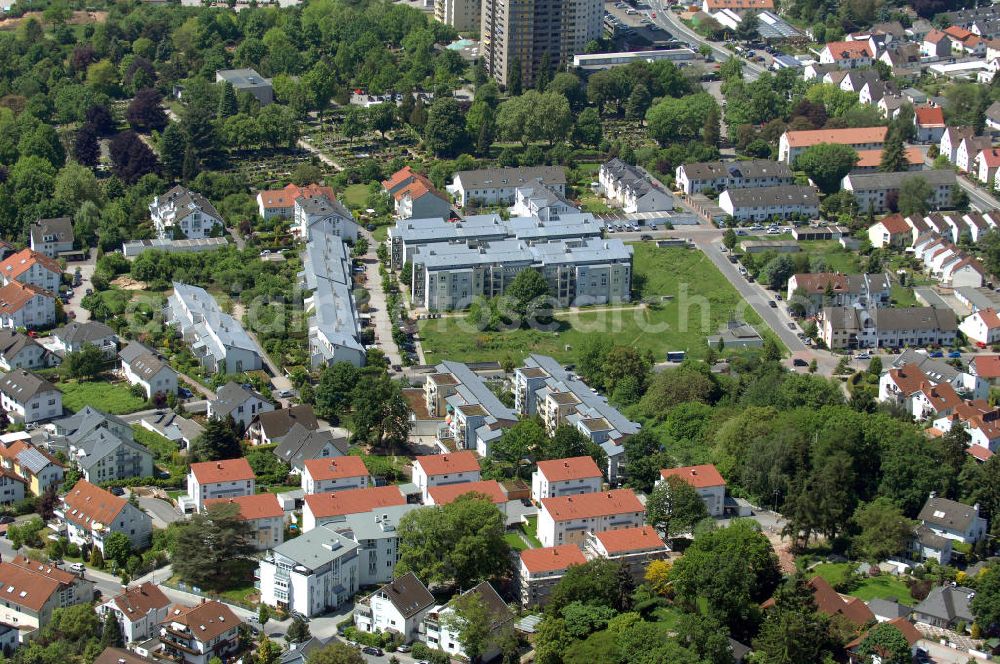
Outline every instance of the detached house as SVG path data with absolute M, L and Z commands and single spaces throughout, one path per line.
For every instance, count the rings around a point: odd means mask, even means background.
M 532 473 L 532 501 L 539 502 L 544 498 L 601 491 L 604 475 L 591 456 L 583 456 L 570 458 L 537 462 L 537 470 Z
M 327 459 L 346 456 L 349 448 L 347 438 L 337 434 L 331 430 L 309 430 L 300 423 L 295 423 L 274 451 L 275 456 L 291 466 L 293 472 L 303 472 L 306 461 L 313 459 Z
M 432 487 L 479 481 L 481 478 L 479 462 L 475 454 L 471 451 L 463 450 L 458 452 L 426 456 L 417 456 L 413 464 L 412 480 L 421 492 L 424 502 L 428 500 L 428 490 Z
M 260 414 L 274 410 L 274 405 L 257 392 L 249 387 L 230 381 L 216 391 L 217 399 L 208 401 L 208 417 L 223 420 L 230 416 L 241 430 L 245 431 L 249 428 L 254 418 Z
M 255 474 L 246 458 L 194 463 L 190 466 L 187 482 L 188 489 L 187 494 L 196 511 L 204 509 L 208 500 L 222 498 L 227 499 L 255 494 Z
M 451 203 L 447 195 L 437 190 L 430 179 L 406 166 L 382 183 L 384 190 L 393 198 L 396 216 L 400 219 L 448 219 L 451 214 Z
M 341 457 L 321 459 L 310 459 L 305 461 L 302 475 L 302 489 L 305 494 L 326 493 L 348 489 L 365 488 L 373 484 L 368 470 L 360 456 L 342 456 Z
M 955 629 L 960 622 L 965 624 L 968 630 L 974 623 L 975 617 L 971 608 L 971 601 L 975 595 L 975 591 L 969 587 L 945 585 L 932 588 L 926 598 L 914 608 L 914 619 L 919 622 L 945 629 Z
M 295 201 L 299 198 L 311 198 L 319 196 L 325 196 L 330 200 L 336 200 L 332 188 L 314 183 L 303 187 L 291 183 L 282 189 L 260 191 L 257 195 L 256 199 L 260 216 L 265 220 L 276 218 L 284 218 L 289 219 L 294 216 Z
M 979 505 L 970 506 L 938 496 L 932 492 L 917 517 L 923 527 L 927 528 L 939 536 L 966 544 L 974 544 L 984 537 L 987 531 L 987 521 L 979 515 Z
M 51 336 L 55 342 L 54 347 L 57 352 L 68 353 L 79 352 L 88 344 L 92 345 L 99 349 L 106 360 L 116 357 L 118 337 L 111 328 L 104 324 L 96 321 L 80 322 L 71 322 L 64 326 L 53 331 Z
M 152 521 L 150 516 L 124 498 L 115 495 L 81 478 L 63 498 L 59 515 L 65 523 L 67 537 L 73 543 L 85 548 L 96 547 L 104 554 L 104 540 L 109 534 L 119 532 L 125 534 L 135 549 L 143 549 L 149 545 L 152 534 Z
M 202 195 L 178 185 L 161 196 L 154 197 L 149 206 L 150 215 L 159 237 L 165 239 L 201 239 L 209 237 L 224 228 L 224 221 L 212 203 Z
M 32 223 L 29 231 L 30 243 L 30 249 L 51 258 L 57 258 L 60 254 L 73 251 L 75 238 L 71 220 L 68 216 L 50 219 L 41 219 Z
M 944 133 L 946 126 L 942 108 L 937 106 L 919 106 L 914 109 L 914 122 L 916 129 L 916 140 L 925 143 L 939 143 Z
M 48 327 L 56 323 L 56 301 L 54 293 L 30 284 L 24 284 L 17 282 L 12 282 L 0 288 L 0 328 L 14 329 L 21 328 L 31 329 Z
M 55 260 L 30 249 L 23 249 L 0 262 L 0 278 L 5 286 L 15 282 L 25 285 L 32 286 L 54 293 L 58 292 L 62 274 L 62 268 Z
M 630 489 L 617 489 L 604 492 L 542 499 L 537 525 L 538 538 L 544 547 L 567 543 L 583 544 L 587 531 L 598 532 L 642 525 L 645 515 L 645 508 Z
M 965 318 L 959 326 L 959 328 L 969 340 L 982 347 L 1000 342 L 1000 318 L 994 308 L 987 308 L 976 312 Z
M 358 629 L 364 632 L 378 632 L 399 634 L 405 643 L 410 643 L 418 638 L 419 627 L 425 616 L 434 606 L 434 597 L 414 574 L 410 572 L 388 583 L 355 605 L 354 622 Z
M 0 369 L 7 371 L 14 369 L 32 369 L 49 367 L 58 360 L 33 338 L 8 328 L 0 329 Z
M 34 374 L 21 369 L 16 369 L 0 376 L 0 405 L 10 418 L 27 424 L 62 416 L 62 393 L 50 382 Z
M 259 552 L 280 545 L 284 540 L 284 512 L 275 493 L 264 493 L 226 498 L 209 499 L 205 501 L 206 509 L 214 505 L 225 504 L 235 505 L 238 509 L 238 517 L 249 525 L 251 545 Z
M 900 214 L 894 214 L 885 217 L 869 228 L 868 238 L 874 248 L 889 247 L 900 249 L 908 246 L 912 241 L 912 228 Z
M 159 635 L 159 625 L 166 620 L 171 602 L 158 586 L 150 581 L 130 588 L 99 607 L 99 612 L 106 614 L 110 613 L 114 615 L 121 628 L 125 643 L 141 642 Z
M 140 385 L 145 393 L 147 399 L 152 399 L 155 394 L 169 395 L 178 393 L 178 373 L 158 354 L 153 350 L 138 342 L 132 341 L 120 351 L 118 356 L 121 362 L 121 373 L 130 385 Z
M 921 55 L 929 57 L 946 57 L 950 55 L 953 49 L 954 42 L 951 36 L 940 30 L 933 29 L 924 36 L 921 47 Z
M 170 611 L 167 619 L 162 625 L 160 631 L 160 639 L 165 657 L 181 664 L 207 664 L 214 656 L 224 660 L 238 651 L 241 621 L 226 604 L 213 600 L 208 600 L 192 608 L 176 607 Z
M 870 66 L 876 56 L 870 44 L 866 41 L 840 41 L 827 43 L 820 53 L 820 64 L 834 64 L 843 69 L 852 69 Z
M 514 615 L 490 583 L 485 581 L 463 593 L 444 606 L 436 606 L 428 612 L 423 621 L 421 633 L 421 638 L 432 648 L 443 650 L 450 656 L 468 658 L 459 637 L 460 628 L 455 619 L 455 604 L 470 595 L 477 595 L 486 609 L 487 614 L 485 626 L 488 634 L 485 651 L 481 656 L 484 662 L 494 658 L 501 652 L 496 642 L 496 636 L 500 630 L 513 621 Z
M 289 407 L 275 410 L 259 412 L 247 430 L 247 434 L 254 445 L 263 445 L 280 444 L 284 438 L 295 424 L 299 424 L 308 431 L 315 431 L 320 428 L 312 406 L 305 404 L 297 404 Z

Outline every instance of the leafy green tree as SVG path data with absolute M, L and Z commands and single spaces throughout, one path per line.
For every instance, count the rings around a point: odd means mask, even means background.
M 321 418 L 335 422 L 339 421 L 339 416 L 350 407 L 355 386 L 358 380 L 358 370 L 348 362 L 339 362 L 323 368 L 315 392 L 315 402 L 316 414 Z
M 597 558 L 584 564 L 571 566 L 552 589 L 546 609 L 547 613 L 554 615 L 561 613 L 563 608 L 575 602 L 608 607 L 616 611 L 624 611 L 630 609 L 632 586 L 631 579 L 625 579 L 621 574 L 622 567 L 618 562 Z
M 695 525 L 709 516 L 705 503 L 691 484 L 676 476 L 671 476 L 654 487 L 648 498 L 646 506 L 646 521 L 661 532 L 675 537 L 687 532 L 692 532 Z
M 770 288 L 779 292 L 785 290 L 789 279 L 795 274 L 796 266 L 790 257 L 786 254 L 780 254 L 768 261 L 760 271 L 759 275 L 761 282 L 767 283 Z
M 738 243 L 738 237 L 735 232 L 733 228 L 728 228 L 724 231 L 723 238 L 723 243 L 725 247 L 731 251 L 735 249 L 735 248 Z
M 468 588 L 480 581 L 502 577 L 509 571 L 509 546 L 504 538 L 505 517 L 489 500 L 473 494 L 460 497 L 452 503 L 439 507 L 414 511 L 404 516 L 399 523 L 399 560 L 395 573 L 402 574 L 411 571 L 427 584 L 447 584 Z
M 663 147 L 676 142 L 697 139 L 704 127 L 705 117 L 713 110 L 718 108 L 715 100 L 709 93 L 698 93 L 682 98 L 664 98 L 648 110 L 646 117 L 649 135 Z
M 853 544 L 868 562 L 875 563 L 880 562 L 905 551 L 911 539 L 915 522 L 905 517 L 899 508 L 886 498 L 882 497 L 858 507 L 853 518 L 860 531 Z
M 888 623 L 880 623 L 871 628 L 858 646 L 858 653 L 866 662 L 873 657 L 878 657 L 883 664 L 909 664 L 912 660 L 910 645 L 905 637 L 897 627 Z
M 639 82 L 633 89 L 626 103 L 625 110 L 625 118 L 631 120 L 638 120 L 641 124 L 645 117 L 646 113 L 651 105 L 652 99 L 648 88 L 643 84 Z
M 511 427 L 504 429 L 499 439 L 490 446 L 490 454 L 486 461 L 492 475 L 501 478 L 519 477 L 528 480 L 532 471 L 532 460 L 537 459 L 547 440 L 546 432 L 538 420 L 533 418 L 521 420 Z
M 454 612 L 447 615 L 444 620 L 445 625 L 456 634 L 465 654 L 473 664 L 480 661 L 483 654 L 491 647 L 492 635 L 491 625 L 493 621 L 493 616 L 490 609 L 479 594 L 471 593 L 461 596 L 453 602 Z
M 273 664 L 277 661 L 281 654 L 281 650 L 275 643 L 270 640 L 266 634 L 262 632 L 260 636 L 258 646 L 253 658 L 254 664 Z
M 85 344 L 81 350 L 67 353 L 64 359 L 63 368 L 70 377 L 81 379 L 92 379 L 101 373 L 106 361 L 103 354 L 99 348 L 92 344 Z
M 427 114 L 427 121 L 423 131 L 424 143 L 428 150 L 441 157 L 453 157 L 458 155 L 467 143 L 464 118 L 456 100 L 450 97 L 436 99 Z
M 578 115 L 572 134 L 573 140 L 578 144 L 588 145 L 596 148 L 600 144 L 603 137 L 603 128 L 598 111 L 592 107 L 587 107 Z
M 549 300 L 550 288 L 548 283 L 538 270 L 531 269 L 525 269 L 519 272 L 504 292 L 505 296 L 511 299 L 514 310 L 520 318 L 529 324 L 533 321 L 545 323 L 551 319 L 552 304 Z
M 247 521 L 241 518 L 238 505 L 229 503 L 217 503 L 209 506 L 205 513 L 198 513 L 177 527 L 171 555 L 173 570 L 184 581 L 198 587 L 218 591 L 225 590 L 242 581 L 244 572 L 253 552 L 250 528 Z
M 520 96 L 522 93 L 522 79 L 523 75 L 522 68 L 522 64 L 519 57 L 515 56 L 511 61 L 509 66 L 507 90 L 512 97 Z
M 354 439 L 366 442 L 378 448 L 384 448 L 392 451 L 400 449 L 405 445 L 409 432 L 409 410 L 398 383 L 390 379 L 386 373 L 374 376 L 366 374 L 361 377 L 352 393 L 352 403 L 354 415 Z
M 345 644 L 338 641 L 334 641 L 329 643 L 321 649 L 310 652 L 306 658 L 306 664 L 364 664 L 365 660 L 357 650 Z
M 123 633 L 115 612 L 110 611 L 105 614 L 101 630 L 101 646 L 105 648 L 109 647 L 118 648 L 123 648 L 125 645 Z
M 186 145 L 184 137 L 179 124 L 175 123 L 169 123 L 162 132 L 160 140 L 160 155 L 165 176 L 175 179 L 181 176 Z
M 286 638 L 290 643 L 302 643 L 308 640 L 311 636 L 310 630 L 308 626 L 299 616 L 294 617 L 289 627 Z
M 827 662 L 836 646 L 830 634 L 830 621 L 828 617 L 818 612 L 811 588 L 802 576 L 798 574 L 788 579 L 774 595 L 775 605 L 769 609 L 759 632 L 753 643 L 755 651 L 765 664 L 797 664 L 801 662 Z
M 931 187 L 925 178 L 914 174 L 903 179 L 900 186 L 898 198 L 898 211 L 904 216 L 917 215 L 924 216 L 930 211 L 934 193 Z
M 104 540 L 104 555 L 106 560 L 111 561 L 123 569 L 128 559 L 132 554 L 132 545 L 127 535 L 122 532 L 113 532 L 106 536 Z
M 35 547 L 40 546 L 39 534 L 45 525 L 41 518 L 35 517 L 27 521 L 19 524 L 10 524 L 7 529 L 6 534 L 12 548 L 16 551 L 25 546 Z
M 824 193 L 830 194 L 839 190 L 842 180 L 855 166 L 859 158 L 857 152 L 848 145 L 822 143 L 808 147 L 795 159 L 794 169 L 803 171 L 817 186 Z
M 238 458 L 243 456 L 238 435 L 232 418 L 223 419 L 211 418 L 206 421 L 203 433 L 192 442 L 190 453 L 193 461 L 215 461 Z

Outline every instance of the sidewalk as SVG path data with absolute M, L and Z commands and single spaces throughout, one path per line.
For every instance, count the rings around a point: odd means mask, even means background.
M 377 340 L 376 344 L 382 349 L 389 361 L 390 365 L 402 365 L 401 353 L 392 335 L 392 324 L 388 310 L 387 298 L 382 288 L 382 281 L 379 271 L 380 262 L 377 257 L 376 250 L 379 243 L 374 238 L 372 234 L 362 228 L 360 232 L 368 242 L 368 251 L 362 258 L 365 268 L 367 292 L 369 293 L 369 304 Z

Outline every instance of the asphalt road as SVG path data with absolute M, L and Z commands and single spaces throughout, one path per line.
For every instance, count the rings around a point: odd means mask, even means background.
M 682 22 L 677 14 L 670 10 L 668 5 L 664 4 L 661 0 L 650 0 L 650 5 L 658 15 L 653 20 L 680 39 L 685 39 L 696 45 L 708 45 L 712 50 L 714 57 L 721 62 L 735 56 L 719 42 L 712 42 L 706 39 L 691 29 Z M 766 70 L 758 64 L 743 60 L 743 67 L 744 77 L 748 80 L 755 80 Z
M 961 174 L 956 174 L 958 184 L 968 194 L 971 206 L 982 213 L 1000 208 L 1000 202 L 995 198 Z M 923 152 L 926 166 L 932 167 L 934 160 L 927 157 L 927 152 L 930 146 L 925 144 L 915 146 Z

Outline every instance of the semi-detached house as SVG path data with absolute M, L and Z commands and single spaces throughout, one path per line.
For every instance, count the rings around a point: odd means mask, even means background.
M 643 525 L 646 509 L 630 489 L 617 489 L 611 491 L 542 499 L 537 525 L 538 538 L 544 547 L 568 543 L 583 544 L 588 532 L 598 532 Z
M 121 372 L 130 385 L 138 385 L 142 387 L 147 399 L 152 399 L 154 395 L 160 394 L 164 395 L 177 394 L 178 386 L 178 372 L 171 367 L 159 354 L 141 343 L 132 341 L 119 352 L 118 356 L 121 363 Z
M 0 329 L 0 369 L 7 371 L 14 369 L 32 369 L 50 367 L 57 359 L 33 338 L 12 329 Z
M 214 657 L 224 660 L 235 653 L 239 647 L 239 633 L 242 622 L 226 604 L 213 600 L 209 600 L 190 608 L 176 607 L 170 611 L 167 619 L 160 627 L 160 641 L 162 645 L 162 654 L 169 659 L 182 664 L 207 664 Z

